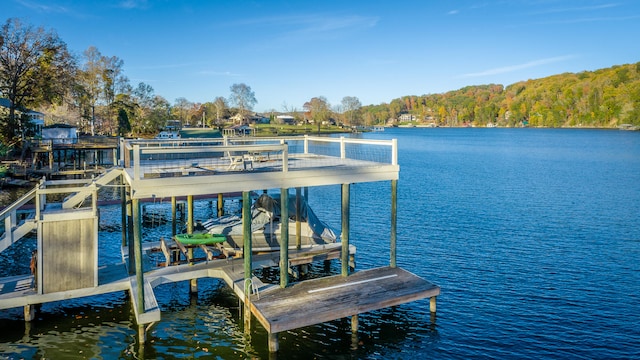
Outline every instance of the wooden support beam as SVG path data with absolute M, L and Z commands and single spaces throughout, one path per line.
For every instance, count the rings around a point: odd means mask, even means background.
M 430 312 L 432 313 L 436 313 L 436 296 L 432 296 L 430 299 Z
M 222 193 L 218 193 L 217 198 L 217 216 L 220 217 L 224 215 L 224 202 L 223 195 Z
M 171 205 L 172 225 L 172 237 L 176 235 L 177 233 L 177 220 L 176 197 L 172 195 L 171 200 Z
M 350 199 L 350 184 L 342 184 L 342 230 L 341 241 L 342 245 L 341 260 L 341 270 L 342 276 L 349 276 L 349 233 Z
M 299 249 L 301 248 L 301 189 L 300 187 L 296 187 L 296 203 L 295 201 L 296 207 L 296 248 Z
M 244 316 L 245 333 L 250 333 L 251 325 L 251 310 L 250 299 L 251 289 L 252 267 L 252 254 L 251 247 L 252 249 L 251 226 L 251 206 L 250 193 L 247 191 L 243 191 L 242 196 L 243 203 L 242 212 L 243 236 L 244 277 L 244 292 L 245 296 L 244 309 L 245 307 Z
M 124 176 L 121 176 L 120 184 L 121 186 L 120 190 L 121 202 L 121 206 L 122 238 L 122 247 L 127 246 L 127 203 L 126 188 L 125 184 L 126 184 Z
M 132 275 L 135 273 L 135 265 L 134 261 L 135 257 L 134 252 L 134 226 L 133 207 L 133 203 L 131 197 L 131 187 L 127 187 L 127 196 L 126 201 L 128 205 L 127 208 L 127 220 L 128 242 L 128 255 L 129 265 L 128 263 L 129 274 Z
M 24 317 L 26 322 L 30 322 L 34 320 L 36 316 L 36 305 L 32 304 L 30 304 L 24 306 Z
M 145 312 L 144 303 L 144 283 L 143 270 L 142 247 L 141 238 L 142 234 L 141 229 L 141 218 L 140 203 L 138 199 L 132 199 L 133 215 L 133 225 L 134 231 L 133 242 L 135 261 L 136 284 L 137 288 L 138 314 L 142 314 Z
M 269 352 L 274 353 L 278 351 L 279 349 L 278 333 L 269 333 L 268 336 L 268 344 Z
M 359 320 L 358 314 L 356 314 L 351 316 L 351 339 L 352 343 L 351 348 L 352 350 L 356 350 L 358 348 L 359 342 L 358 336 Z
M 397 265 L 396 259 L 397 241 L 397 180 L 391 180 L 391 215 L 390 252 L 390 267 L 395 268 Z
M 194 210 L 193 195 L 187 195 L 187 211 L 188 215 L 187 228 L 187 233 L 192 235 L 194 228 Z M 190 293 L 195 294 L 198 290 L 197 279 L 190 279 Z M 192 265 L 194 264 L 190 260 L 194 258 L 194 251 L 193 247 L 188 247 L 188 254 L 189 264 Z
M 140 344 L 144 344 L 146 341 L 146 333 L 145 326 L 143 325 L 138 325 L 138 339 Z
M 280 286 L 285 289 L 288 286 L 289 258 L 288 252 L 289 244 L 289 230 L 288 221 L 289 217 L 288 204 L 288 189 L 281 189 L 281 196 L 280 200 L 281 206 L 281 221 L 280 252 L 280 259 L 279 263 L 280 271 Z M 276 342 L 277 344 L 277 337 Z

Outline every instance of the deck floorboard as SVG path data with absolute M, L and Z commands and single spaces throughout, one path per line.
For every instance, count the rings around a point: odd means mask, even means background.
M 252 311 L 269 333 L 276 333 L 325 322 L 422 299 L 439 295 L 440 291 L 439 287 L 401 268 L 383 267 L 356 272 L 346 277 L 339 275 L 300 282 L 288 288 L 274 290 L 259 296 L 252 296 Z

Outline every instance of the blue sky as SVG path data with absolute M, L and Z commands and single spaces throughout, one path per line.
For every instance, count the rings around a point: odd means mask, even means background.
M 284 111 L 285 107 L 300 110 L 305 102 L 316 96 L 324 96 L 333 105 L 339 105 L 344 96 L 356 96 L 363 105 L 386 103 L 401 96 L 441 93 L 469 85 L 504 84 L 568 72 L 590 71 L 640 61 L 640 0 L 481 0 L 349 1 L 337 0 L 309 1 L 239 1 L 116 0 L 112 1 L 46 0 L 3 0 L 1 21 L 15 16 L 32 25 L 55 30 L 73 53 L 79 55 L 90 46 L 95 46 L 105 56 L 116 56 L 124 61 L 124 72 L 134 87 L 141 82 L 151 85 L 156 93 L 172 103 L 181 96 L 194 103 L 212 101 L 219 96 L 229 98 L 231 84 L 244 83 L 251 87 L 257 98 L 256 111 Z

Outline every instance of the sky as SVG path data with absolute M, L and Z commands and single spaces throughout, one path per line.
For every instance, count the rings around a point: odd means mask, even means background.
M 195 103 L 213 102 L 216 97 L 229 98 L 231 85 L 243 83 L 251 88 L 257 101 L 253 110 L 260 112 L 302 110 L 304 103 L 315 97 L 325 97 L 332 106 L 339 106 L 344 97 L 357 97 L 362 105 L 382 104 L 407 95 L 439 94 L 472 85 L 497 84 L 506 85 L 568 72 L 592 71 L 617 65 L 640 62 L 640 0 L 430 0 L 358 1 L 330 0 L 314 1 L 292 0 L 255 1 L 233 0 L 188 1 L 168 0 L 1 0 L 2 25 L 10 18 L 18 18 L 32 26 L 54 30 L 79 59 L 88 47 L 94 46 L 105 56 L 115 56 L 124 61 L 124 73 L 134 88 L 142 82 L 173 104 L 179 97 Z

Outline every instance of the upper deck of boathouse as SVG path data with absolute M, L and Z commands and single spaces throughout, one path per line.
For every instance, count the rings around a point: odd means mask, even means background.
M 121 140 L 121 160 L 127 180 L 132 189 L 132 198 L 161 197 L 210 194 L 273 188 L 285 188 L 396 180 L 399 176 L 399 167 L 397 161 L 397 140 L 375 140 L 323 137 L 301 136 L 297 137 L 259 138 L 251 137 L 189 140 Z

